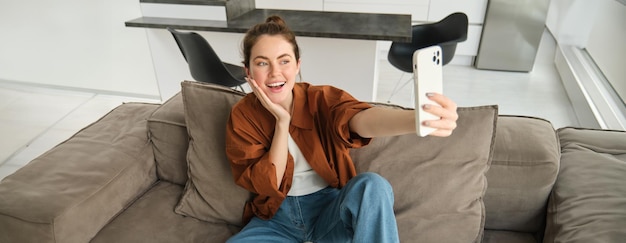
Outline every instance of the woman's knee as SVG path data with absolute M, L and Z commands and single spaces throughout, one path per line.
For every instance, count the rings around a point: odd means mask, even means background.
M 370 172 L 366 172 L 364 173 L 358 174 L 356 177 L 352 178 L 352 179 L 356 185 L 360 185 L 373 188 L 377 191 L 383 191 L 387 192 L 392 193 L 392 189 L 391 185 L 388 180 L 376 173 Z

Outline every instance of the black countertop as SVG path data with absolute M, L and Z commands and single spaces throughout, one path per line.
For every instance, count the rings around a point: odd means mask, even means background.
M 178 29 L 202 31 L 245 33 L 251 26 L 264 21 L 266 17 L 276 14 L 282 17 L 294 33 L 299 36 L 352 39 L 373 40 L 381 40 L 407 42 L 411 42 L 411 16 L 400 14 L 382 14 L 358 13 L 308 11 L 255 9 L 228 21 L 220 21 L 143 17 L 128 21 L 124 24 L 128 27 L 161 28 L 171 27 Z

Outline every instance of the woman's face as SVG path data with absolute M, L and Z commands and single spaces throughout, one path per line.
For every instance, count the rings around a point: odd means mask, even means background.
M 256 44 L 252 47 L 249 68 L 246 70 L 249 77 L 252 77 L 257 83 L 259 87 L 268 97 L 274 104 L 281 104 L 284 108 L 289 109 L 292 101 L 292 90 L 294 86 L 296 77 L 300 68 L 300 60 L 296 60 L 292 45 L 280 35 L 263 35 L 258 38 Z

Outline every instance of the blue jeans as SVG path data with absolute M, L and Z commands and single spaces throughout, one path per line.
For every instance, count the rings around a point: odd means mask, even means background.
M 330 242 L 375 242 L 379 243 L 394 242 L 399 242 L 398 233 L 393 207 L 394 200 L 392 188 L 388 181 L 376 173 L 364 173 L 358 175 L 350 180 L 344 188 L 338 189 L 329 187 L 314 193 L 303 196 L 289 196 L 284 200 L 276 214 L 269 220 L 263 220 L 255 217 L 237 234 L 228 240 L 229 243 L 253 242 L 313 242 L 317 243 Z

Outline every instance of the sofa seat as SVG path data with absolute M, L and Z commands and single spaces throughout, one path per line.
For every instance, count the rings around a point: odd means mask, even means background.
M 535 236 L 531 233 L 517 232 L 512 231 L 494 230 L 485 230 L 483 239 L 482 243 L 537 243 L 538 241 Z
M 91 242 L 96 243 L 129 242 L 224 242 L 233 234 L 226 224 L 217 224 L 201 221 L 191 217 L 187 217 L 174 213 L 173 209 L 176 205 L 183 191 L 182 186 L 165 181 L 159 181 L 154 184 L 152 188 L 143 195 L 121 214 L 103 228 L 95 237 Z

